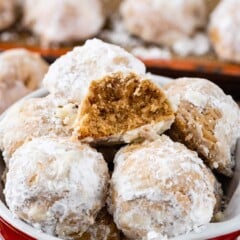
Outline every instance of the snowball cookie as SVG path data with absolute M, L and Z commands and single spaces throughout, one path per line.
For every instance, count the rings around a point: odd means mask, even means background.
M 222 59 L 231 61 L 240 62 L 240 47 L 239 43 L 240 39 L 240 16 L 239 12 L 240 6 L 240 0 L 222 0 L 216 8 L 211 15 L 209 27 L 209 35 L 212 42 L 215 50 L 218 56 Z
M 117 228 L 113 220 L 112 216 L 108 213 L 106 208 L 103 208 L 99 213 L 94 224 L 91 226 L 89 228 L 80 238 L 76 236 L 76 240 L 122 240 L 120 237 L 120 232 Z
M 71 122 L 74 121 L 74 114 L 76 117 L 77 111 L 76 105 L 70 104 L 63 101 L 65 100 L 55 99 L 50 96 L 49 97 L 23 100 L 18 103 L 8 110 L 5 116 L 0 122 L 0 148 L 3 152 L 4 159 L 7 165 L 10 158 L 15 151 L 24 143 L 31 140 L 33 138 L 49 135 L 58 136 L 71 136 Z
M 74 50 L 69 52 L 56 60 L 50 67 L 48 72 L 45 76 L 43 83 L 44 87 L 50 91 L 54 95 L 66 98 L 73 102 L 81 102 L 88 92 L 89 87 L 92 81 L 100 79 L 112 73 L 123 72 L 134 72 L 140 74 L 146 74 L 146 67 L 142 62 L 122 48 L 111 44 L 109 44 L 97 39 L 87 40 L 83 46 L 74 48 Z
M 104 206 L 109 178 L 107 165 L 100 153 L 86 145 L 79 143 L 70 142 L 67 138 L 42 137 L 36 138 L 20 147 L 14 154 L 11 159 L 4 192 L 8 206 L 15 216 L 27 222 L 36 228 L 40 229 L 45 232 L 59 237 L 63 239 L 72 239 L 71 236 L 79 233 L 79 236 L 87 230 L 89 226 L 93 224 L 100 209 Z
M 172 141 L 164 135 L 151 142 L 146 141 L 142 143 L 130 145 L 121 149 L 117 154 L 114 160 L 115 166 L 111 181 L 110 194 L 110 209 L 113 213 L 115 222 L 120 230 L 131 239 L 150 239 L 150 236 L 154 236 L 159 239 L 164 236 L 171 237 L 186 233 L 210 222 L 216 202 L 215 193 L 215 188 L 217 182 L 214 176 L 197 155 L 198 154 L 188 149 L 183 145 Z
M 172 101 L 179 105 L 175 121 L 169 133 L 172 139 L 179 141 L 185 144 L 192 150 L 196 150 L 205 161 L 210 168 L 214 169 L 223 174 L 231 176 L 235 160 L 233 155 L 234 155 L 237 138 L 240 137 L 240 111 L 238 105 L 233 100 L 231 96 L 225 95 L 223 91 L 217 86 L 209 81 L 204 79 L 182 78 L 173 82 L 165 87 L 166 93 Z
M 170 1 L 162 0 L 140 0 L 136 2 L 135 0 L 124 0 L 121 6 L 121 13 L 125 26 L 130 33 L 140 37 L 144 40 L 155 43 L 167 45 L 171 45 L 178 40 L 187 36 L 191 36 L 199 28 L 204 27 L 207 22 L 207 10 L 204 0 L 168 0 Z
M 24 49 L 12 49 L 4 52 L 0 54 L 0 114 L 9 106 L 17 100 L 39 87 L 43 78 L 48 69 L 48 64 L 37 54 Z
M 46 44 L 53 43 L 57 43 L 73 41 L 86 39 L 93 36 L 97 34 L 103 25 L 105 21 L 105 17 L 103 13 L 102 5 L 101 0 L 60 0 L 37 0 L 39 1 L 31 0 L 25 0 L 24 5 L 24 25 L 34 33 L 39 36 L 42 42 Z
M 0 0 L 0 31 L 5 29 L 9 27 L 15 22 L 16 18 L 16 12 L 17 4 L 16 0 Z
M 150 80 L 141 77 L 133 73 L 127 74 L 117 73 L 115 74 L 109 75 L 99 80 L 92 82 L 88 94 L 80 106 L 74 126 L 74 136 L 80 140 L 89 141 L 105 141 L 109 143 L 130 142 L 144 138 L 152 138 L 168 129 L 169 129 L 175 118 L 173 109 L 170 103 L 161 89 Z
M 80 103 L 78 114 L 75 124 L 75 129 L 74 134 L 76 138 L 91 141 L 102 139 L 113 142 L 117 141 L 130 142 L 135 139 L 141 137 L 150 131 L 160 133 L 169 128 L 173 121 L 174 115 L 171 105 L 162 90 L 150 80 L 145 77 L 145 68 L 144 64 L 121 48 L 95 39 L 88 41 L 83 47 L 79 47 L 57 60 L 50 68 L 44 79 L 44 86 L 54 95 L 63 97 L 72 102 Z

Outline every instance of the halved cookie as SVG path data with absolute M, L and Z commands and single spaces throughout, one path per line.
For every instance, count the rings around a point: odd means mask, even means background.
M 83 101 L 80 107 L 77 119 L 75 122 L 75 135 L 79 140 L 84 139 L 88 141 L 92 141 L 101 140 L 113 142 L 131 142 L 137 139 L 151 138 L 158 134 L 159 134 L 170 128 L 171 125 L 174 120 L 174 112 L 170 103 L 163 91 L 150 80 L 144 78 L 134 73 L 126 73 L 118 72 L 106 76 L 99 80 L 93 81 L 90 86 L 87 96 Z

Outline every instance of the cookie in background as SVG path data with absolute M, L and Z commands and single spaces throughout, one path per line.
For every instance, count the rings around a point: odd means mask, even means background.
M 212 12 L 209 25 L 209 36 L 212 42 L 214 48 L 217 55 L 220 59 L 235 62 L 240 63 L 240 13 L 239 15 L 240 9 L 240 0 L 222 0 L 213 12 Z
M 17 9 L 18 3 L 17 5 L 17 0 L 0 0 L 0 31 L 4 30 L 7 28 L 11 27 L 15 22 L 17 18 Z
M 29 93 L 41 87 L 41 83 L 44 76 L 48 69 L 48 63 L 44 60 L 43 60 L 39 54 L 31 52 L 25 49 L 13 49 L 4 52 L 0 54 L 0 112 L 1 113 L 13 103 Z

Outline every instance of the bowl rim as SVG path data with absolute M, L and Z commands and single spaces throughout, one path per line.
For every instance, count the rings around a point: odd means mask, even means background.
M 239 215 L 231 219 L 225 221 L 214 223 L 210 223 L 204 226 L 204 228 L 201 232 L 197 233 L 190 233 L 171 238 L 173 240 L 184 240 L 188 239 L 195 240 L 201 240 L 223 236 L 240 230 L 240 215 Z M 35 238 L 41 240 L 60 240 L 60 238 L 55 237 L 42 232 L 41 230 L 36 229 L 18 218 L 12 214 L 3 201 L 0 200 L 0 217 L 7 223 L 12 226 L 18 231 L 22 232 L 30 237 Z M 20 101 L 27 99 L 44 97 L 48 95 L 48 91 L 42 88 L 28 95 L 11 106 L 13 106 Z M 240 195 L 240 183 L 235 191 L 234 195 L 236 194 Z M 0 120 L 3 118 L 10 107 L 0 116 Z M 237 143 L 237 147 L 239 150 L 240 155 L 240 138 Z

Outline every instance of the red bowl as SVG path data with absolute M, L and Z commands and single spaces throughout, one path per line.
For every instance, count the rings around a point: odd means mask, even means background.
M 0 237 L 4 238 L 2 239 L 5 240 L 37 240 L 29 236 L 18 230 L 6 222 L 1 218 L 0 219 Z
M 0 237 L 4 238 L 2 239 L 5 240 L 37 240 L 29 236 L 18 230 L 6 222 L 1 218 L 0 219 Z M 233 233 L 219 237 L 210 239 L 211 240 L 236 240 L 240 235 L 240 231 L 238 231 Z

